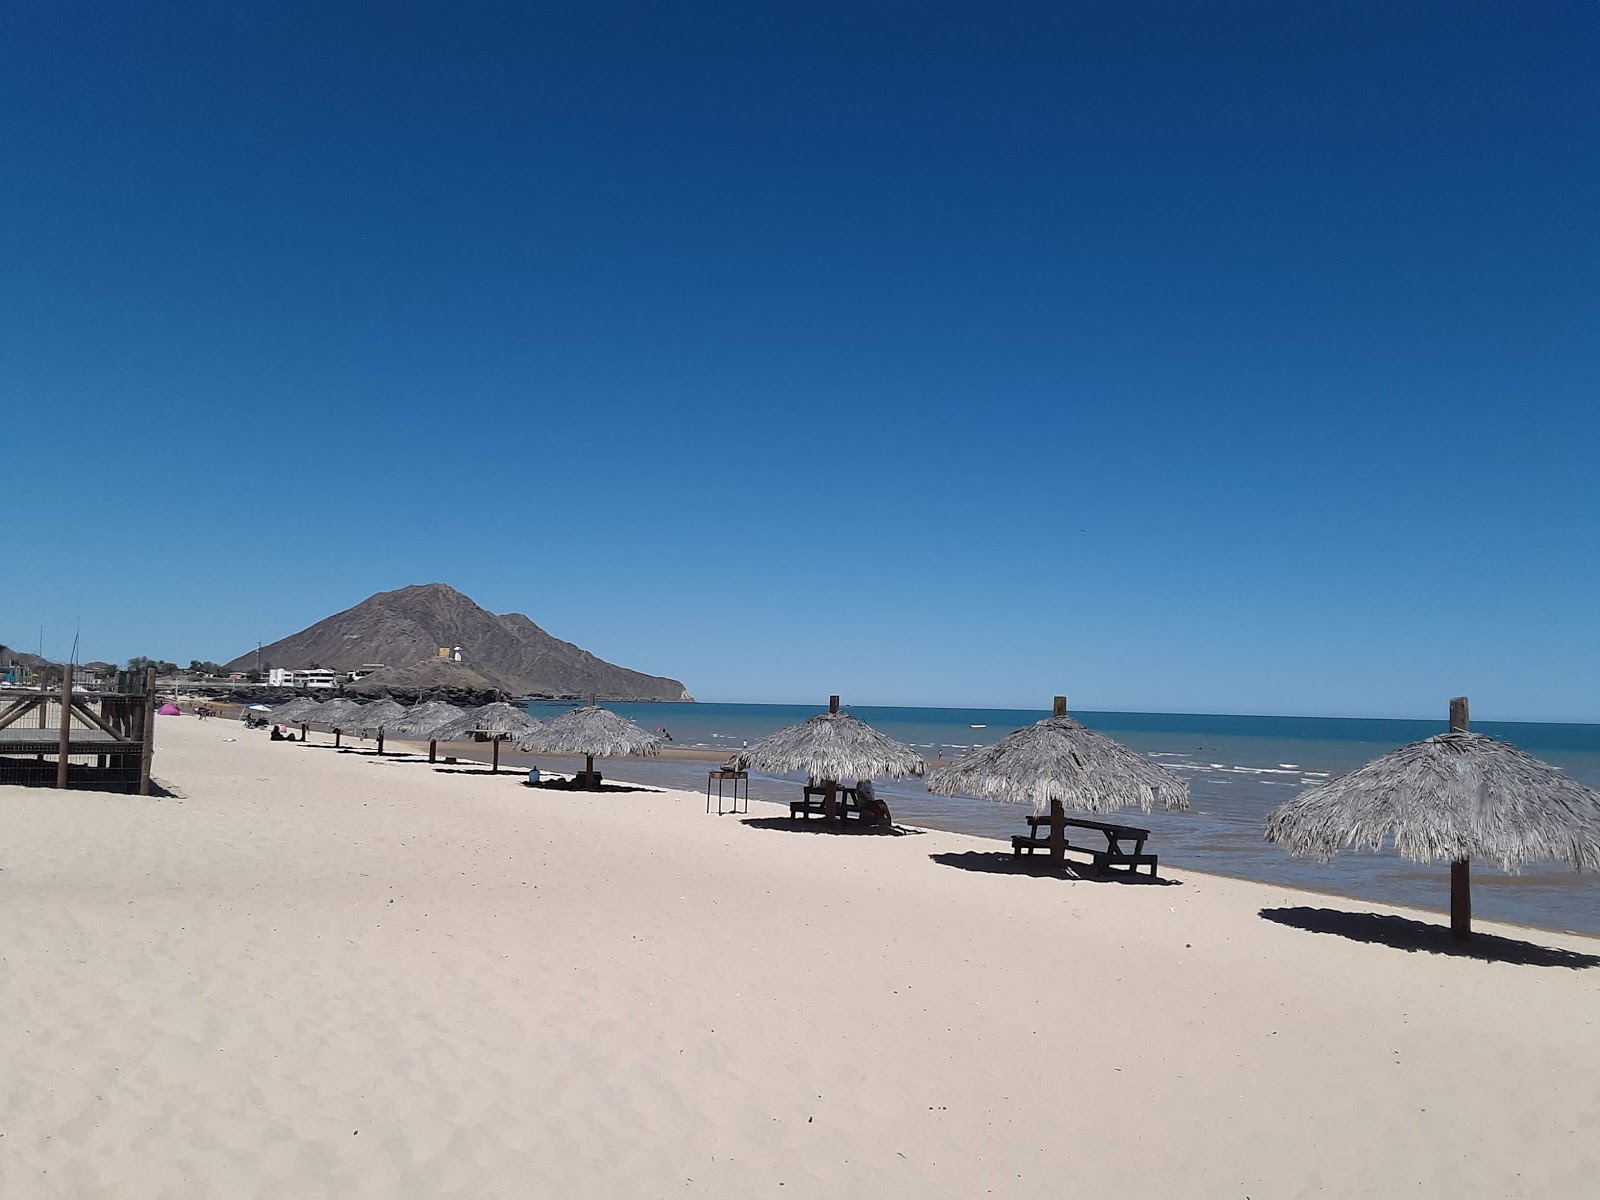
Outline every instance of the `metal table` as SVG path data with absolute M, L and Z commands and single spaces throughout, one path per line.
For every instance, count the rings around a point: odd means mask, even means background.
M 732 781 L 732 807 L 728 811 L 736 814 L 740 813 L 739 803 L 741 798 L 740 789 L 740 781 L 744 783 L 743 794 L 744 807 L 742 813 L 749 814 L 748 771 L 725 770 L 713 770 L 708 772 L 706 813 L 710 812 L 712 782 L 716 781 L 717 807 L 718 815 L 724 815 L 724 781 Z

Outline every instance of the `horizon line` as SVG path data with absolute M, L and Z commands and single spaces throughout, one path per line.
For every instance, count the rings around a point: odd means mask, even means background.
M 1068 708 L 1070 712 L 1118 715 L 1253 718 L 1325 720 L 1418 721 L 1438 721 L 1441 726 L 1448 728 L 1448 717 L 1338 714 L 1293 712 L 1279 713 L 1211 712 L 1184 710 Z M 949 705 L 890 703 L 883 702 L 869 703 L 841 701 L 841 708 L 900 708 L 934 710 L 979 710 L 1028 713 L 1037 712 L 1048 713 L 1048 708 L 1029 706 L 1011 706 L 987 704 Z M 1474 717 L 1491 724 L 1550 724 L 1592 726 L 1600 725 L 1600 719 Z M 812 707 L 811 701 L 763 701 L 698 699 L 693 704 L 767 704 L 791 707 Z M 681 701 L 644 701 L 648 703 L 686 703 Z

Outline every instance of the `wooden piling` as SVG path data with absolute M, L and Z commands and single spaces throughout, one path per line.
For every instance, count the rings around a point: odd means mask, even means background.
M 837 797 L 838 785 L 836 780 L 825 780 L 824 785 L 824 820 L 830 822 L 838 820 L 838 804 Z M 840 695 L 830 695 L 829 702 L 829 713 L 838 713 L 840 709 Z
M 48 729 L 48 702 L 42 698 L 38 705 L 37 727 L 41 730 Z M 45 686 L 42 673 L 39 678 L 39 690 L 41 696 L 45 695 Z M 45 755 L 42 751 L 36 755 L 36 761 L 42 764 L 45 759 Z M 44 741 L 42 735 L 40 740 Z
M 1053 861 L 1064 864 L 1066 841 L 1064 808 L 1060 800 L 1052 799 L 1050 803 L 1050 829 L 1048 854 Z M 1055 696 L 1053 700 L 1052 717 L 1065 717 L 1067 709 L 1067 700 L 1065 696 Z
M 1453 939 L 1466 940 L 1471 938 L 1470 859 L 1464 857 L 1453 862 L 1451 866 L 1451 933 Z M 1470 723 L 1469 701 L 1466 696 L 1451 698 L 1449 709 L 1450 732 L 1468 732 Z
M 151 774 L 153 763 L 153 749 L 156 709 L 156 672 L 154 667 L 146 669 L 145 682 L 145 700 L 139 781 L 139 794 L 147 796 L 151 790 Z
M 74 666 L 70 661 L 63 668 L 60 721 L 58 742 L 57 789 L 66 789 L 68 785 L 69 763 L 69 752 L 73 706 L 72 701 L 72 689 Z

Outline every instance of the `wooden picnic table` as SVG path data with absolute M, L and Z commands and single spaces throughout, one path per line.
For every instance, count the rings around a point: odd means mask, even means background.
M 826 817 L 826 788 L 822 786 L 808 786 L 803 787 L 803 799 L 790 802 L 790 819 L 808 819 L 813 812 Z M 860 816 L 859 802 L 856 788 L 837 784 L 835 792 L 837 798 L 835 807 L 837 818 L 842 821 L 852 812 Z
M 1144 847 L 1150 834 L 1148 829 L 1115 823 L 1083 819 L 1063 819 L 1061 825 L 1097 831 L 1106 837 L 1106 850 L 1101 850 L 1067 841 L 1063 843 L 1062 849 L 1088 854 L 1097 869 L 1104 871 L 1119 870 L 1134 875 L 1140 866 L 1148 866 L 1151 878 L 1156 876 L 1158 855 L 1144 853 Z M 1025 818 L 1030 828 L 1029 835 L 1016 835 L 1012 839 L 1014 857 L 1040 849 L 1050 850 L 1049 829 L 1053 815 L 1029 815 Z M 1046 827 L 1041 835 L 1040 826 Z

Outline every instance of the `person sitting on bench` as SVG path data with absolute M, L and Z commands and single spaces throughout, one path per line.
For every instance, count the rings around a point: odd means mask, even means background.
M 861 820 L 864 824 L 872 826 L 888 826 L 892 824 L 892 816 L 886 803 L 876 797 L 872 780 L 858 780 L 855 791 Z

